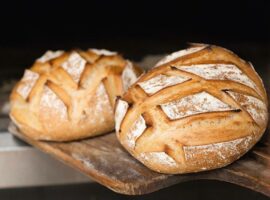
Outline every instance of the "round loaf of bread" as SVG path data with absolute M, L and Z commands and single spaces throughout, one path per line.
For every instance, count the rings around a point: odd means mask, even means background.
M 137 159 L 152 170 L 163 173 L 176 174 L 196 172 L 218 168 L 228 165 L 244 154 L 260 139 L 266 128 L 268 119 L 267 102 L 267 96 L 262 81 L 250 63 L 243 60 L 229 50 L 217 46 L 200 44 L 195 44 L 189 48 L 176 52 L 163 58 L 152 70 L 140 77 L 116 103 L 116 110 L 115 115 L 117 136 L 121 144 Z
M 33 66 L 29 69 L 25 70 L 23 77 L 18 83 L 13 90 L 10 98 L 11 106 L 10 116 L 13 121 L 23 133 L 35 139 L 57 141 L 68 141 L 106 133 L 114 129 L 114 106 L 116 96 L 121 96 L 126 89 L 135 81 L 140 73 L 140 70 L 129 61 L 124 59 L 115 52 L 111 52 L 106 50 L 90 49 L 87 51 L 75 50 L 70 52 L 58 51 L 47 51 L 41 58 L 37 59 Z

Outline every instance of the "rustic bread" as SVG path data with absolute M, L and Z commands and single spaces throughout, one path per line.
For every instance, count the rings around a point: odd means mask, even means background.
M 74 140 L 101 134 L 114 130 L 114 119 L 113 114 L 115 98 L 123 93 L 137 78 L 141 71 L 129 61 L 124 59 L 115 52 L 111 52 L 106 50 L 90 49 L 87 51 L 75 50 L 70 52 L 58 51 L 47 51 L 41 58 L 37 59 L 33 66 L 29 69 L 25 70 L 24 76 L 18 83 L 13 90 L 10 98 L 11 106 L 10 117 L 24 134 L 39 140 L 64 141 Z
M 268 119 L 267 102 L 267 96 L 262 81 L 250 63 L 243 60 L 229 50 L 217 46 L 200 44 L 194 44 L 190 48 L 176 52 L 166 57 L 156 64 L 154 68 L 139 78 L 117 102 L 115 115 L 117 136 L 120 142 L 135 158 L 154 171 L 172 174 L 177 174 L 203 171 L 223 167 L 234 161 L 244 154 L 260 139 L 266 128 Z

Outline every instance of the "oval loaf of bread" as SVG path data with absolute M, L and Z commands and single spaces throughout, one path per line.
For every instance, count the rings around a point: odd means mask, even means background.
M 75 50 L 70 52 L 58 51 L 47 51 L 41 58 L 37 59 L 33 66 L 29 69 L 25 70 L 24 76 L 18 83 L 13 90 L 10 98 L 11 106 L 10 117 L 23 133 L 35 139 L 43 140 L 62 141 L 74 140 L 105 133 L 114 130 L 114 116 L 113 112 L 114 108 L 115 98 L 123 93 L 137 78 L 141 71 L 129 61 L 124 59 L 115 52 L 104 50 L 90 49 L 87 51 Z
M 117 136 L 121 144 L 137 159 L 152 170 L 163 173 L 176 174 L 196 172 L 218 168 L 228 165 L 244 154 L 260 139 L 266 128 L 268 119 L 267 102 L 267 96 L 262 81 L 250 63 L 243 60 L 229 50 L 217 46 L 200 44 L 195 44 L 189 48 L 176 52 L 159 61 L 153 69 L 139 78 L 117 102 L 115 115 Z

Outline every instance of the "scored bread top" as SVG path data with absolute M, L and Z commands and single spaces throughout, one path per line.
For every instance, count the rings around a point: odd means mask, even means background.
M 224 166 L 237 159 L 251 148 L 261 137 L 266 127 L 268 119 L 267 103 L 267 96 L 262 81 L 250 63 L 241 59 L 229 50 L 214 45 L 194 44 L 191 48 L 174 53 L 166 57 L 156 64 L 154 68 L 139 78 L 135 84 L 117 101 L 115 115 L 117 136 L 122 145 L 136 158 L 153 170 L 166 173 L 181 173 L 194 172 L 212 169 Z
M 89 49 L 88 51 L 74 50 L 69 52 L 59 51 L 47 51 L 42 57 L 38 58 L 32 67 L 26 70 L 23 77 L 14 88 L 11 95 L 11 109 L 10 116 L 16 124 L 26 134 L 36 139 L 64 141 L 83 138 L 100 134 L 113 130 L 114 126 L 113 112 L 116 96 L 121 96 L 126 89 L 134 82 L 141 72 L 140 69 L 135 66 L 129 61 L 124 59 L 117 53 L 102 49 Z

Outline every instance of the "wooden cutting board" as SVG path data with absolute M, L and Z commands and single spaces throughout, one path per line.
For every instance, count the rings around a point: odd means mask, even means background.
M 270 140 L 269 127 L 266 132 L 262 141 L 257 144 L 252 150 L 239 160 L 224 168 L 207 172 L 179 175 L 167 175 L 154 172 L 144 166 L 129 155 L 121 146 L 117 140 L 114 133 L 83 140 L 71 142 L 49 142 L 35 141 L 19 132 L 19 131 L 12 122 L 9 127 L 9 131 L 18 137 L 30 144 L 47 153 L 52 155 L 57 159 L 67 164 L 92 178 L 92 179 L 118 193 L 133 195 L 150 193 L 158 190 L 181 182 L 200 179 L 208 179 L 224 181 L 236 184 L 264 194 L 270 197 Z

